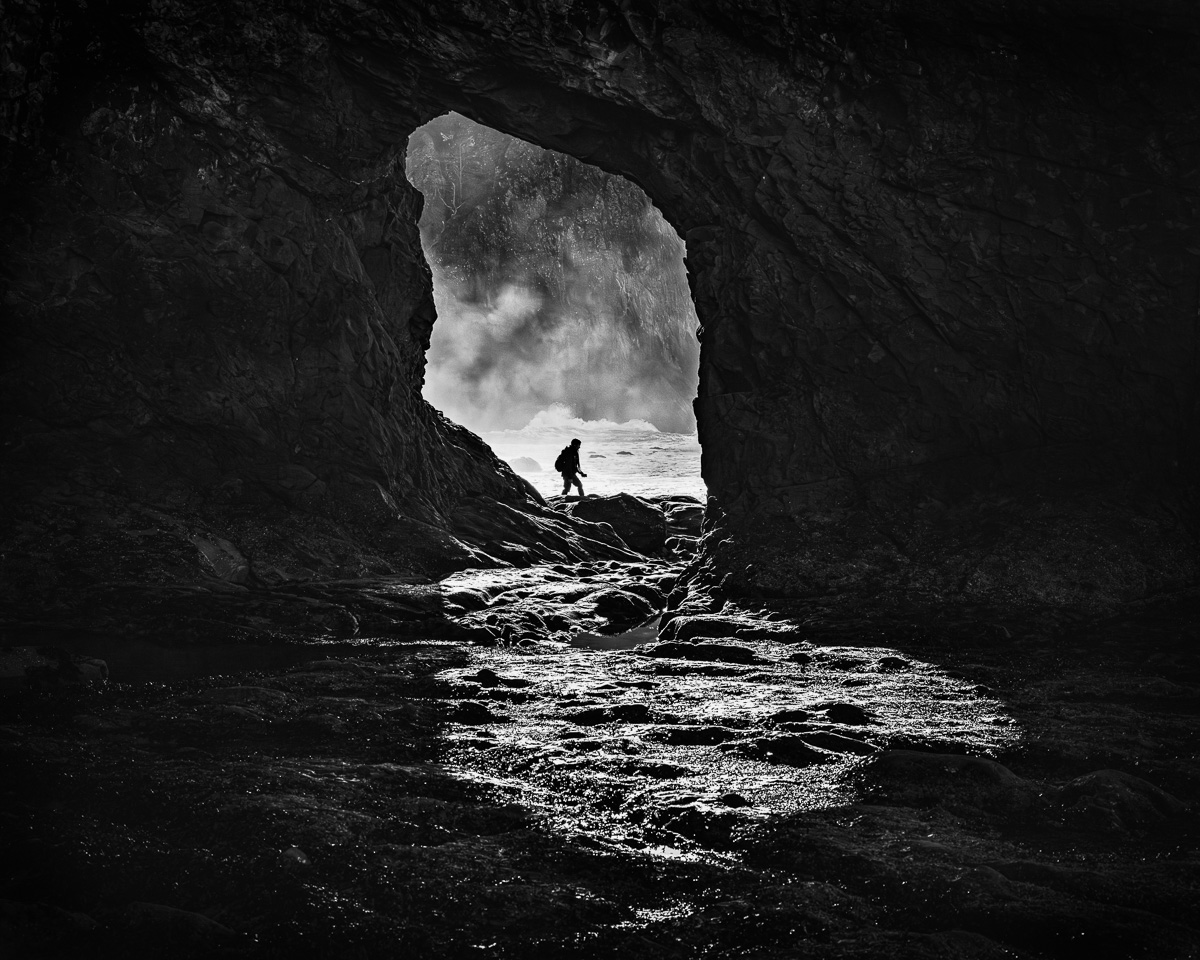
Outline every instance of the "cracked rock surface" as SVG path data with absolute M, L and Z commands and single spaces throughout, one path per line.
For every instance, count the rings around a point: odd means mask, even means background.
M 1194 645 L 1195 597 L 1128 609 L 1121 617 L 1078 625 L 1008 620 L 1002 644 L 995 624 L 954 613 L 918 626 L 860 609 L 858 620 L 790 601 L 753 609 L 730 604 L 699 619 L 702 634 L 660 641 L 652 627 L 604 633 L 585 610 L 559 640 L 525 623 L 534 570 L 517 587 L 484 570 L 477 588 L 502 629 L 496 645 L 468 647 L 412 637 L 300 648 L 289 667 L 173 681 L 11 692 L 0 697 L 0 758 L 7 772 L 0 832 L 0 931 L 18 957 L 95 956 L 251 957 L 355 955 L 613 957 L 621 956 L 1002 958 L 1187 958 L 1200 948 L 1200 856 L 1194 799 L 1200 786 L 1194 723 L 1200 688 Z M 640 564 L 581 574 L 583 587 L 632 590 L 661 575 L 654 565 Z M 711 643 L 751 650 L 752 661 L 686 655 Z M 548 603 L 564 603 L 563 572 L 545 568 Z

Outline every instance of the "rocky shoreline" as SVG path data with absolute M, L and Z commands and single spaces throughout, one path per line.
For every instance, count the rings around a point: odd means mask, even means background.
M 1107 621 L 985 620 L 960 610 L 909 621 L 860 605 L 854 616 L 794 600 L 741 605 L 696 591 L 671 593 L 683 569 L 676 559 L 641 559 L 466 572 L 439 584 L 442 610 L 476 640 L 419 635 L 366 637 L 282 669 L 174 682 L 30 689 L 0 697 L 0 764 L 8 773 L 1 831 L 0 936 L 20 957 L 103 956 L 726 957 L 1188 957 L 1200 949 L 1196 723 L 1200 686 L 1193 635 L 1198 599 L 1189 595 L 1129 608 Z
M 1195 3 L 986 2 L 504 3 L 256 3 L 3 1 L 0 40 L 0 295 L 7 334 L 0 380 L 0 641 L 15 689 L 0 695 L 0 953 L 31 957 L 975 958 L 1188 958 L 1200 955 L 1200 873 L 1196 845 L 1200 488 L 1196 324 L 1200 247 L 1200 26 Z M 418 224 L 425 201 L 404 175 L 407 137 L 448 111 L 635 181 L 683 240 L 700 350 L 694 411 L 706 504 L 680 502 L 548 502 L 476 436 L 423 398 L 436 307 Z M 90 635 L 177 648 L 288 646 L 287 660 L 253 667 L 217 656 L 199 673 L 137 682 L 85 646 Z M 498 245 L 480 232 L 480 265 Z M 596 272 L 581 259 L 560 274 Z

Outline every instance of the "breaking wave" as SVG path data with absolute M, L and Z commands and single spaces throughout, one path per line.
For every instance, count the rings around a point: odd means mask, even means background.
M 534 415 L 526 425 L 518 429 L 495 431 L 494 436 L 509 438 L 542 438 L 583 436 L 617 432 L 644 434 L 661 432 L 652 423 L 641 419 L 633 419 L 619 423 L 605 419 L 587 420 L 576 417 L 568 406 L 556 403 Z
M 607 419 L 587 420 L 576 417 L 567 405 L 555 404 L 535 415 L 523 428 L 481 433 L 493 451 L 549 497 L 561 493 L 562 479 L 551 467 L 558 453 L 572 437 L 582 441 L 581 460 L 586 477 L 585 484 L 588 494 L 608 495 L 623 492 L 641 496 L 688 494 L 702 500 L 707 493 L 700 475 L 701 449 L 696 435 L 660 431 L 652 424 L 640 418 L 618 423 Z

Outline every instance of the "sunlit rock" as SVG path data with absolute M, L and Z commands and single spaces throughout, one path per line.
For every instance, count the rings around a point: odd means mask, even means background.
M 716 848 L 728 845 L 733 830 L 741 818 L 733 809 L 716 802 L 706 802 L 700 799 L 683 798 L 651 812 L 648 821 L 656 826 Z
M 861 755 L 870 755 L 876 752 L 879 748 L 873 744 L 866 741 L 825 730 L 812 730 L 804 732 L 802 739 L 807 743 L 815 747 L 837 753 L 847 753 Z
M 815 746 L 802 737 L 788 734 L 779 734 L 722 745 L 722 749 L 745 758 L 763 761 L 767 763 L 801 767 L 832 762 L 835 758 L 834 752 L 828 751 Z
M 722 662 L 746 664 L 759 662 L 759 658 L 750 647 L 732 643 L 726 643 L 708 640 L 694 643 L 669 641 L 647 644 L 637 649 L 645 656 L 712 662 Z
M 821 710 L 829 721 L 834 723 L 851 726 L 871 724 L 875 722 L 864 708 L 856 704 L 839 702 L 835 703 L 818 705 L 817 709 Z
M 690 642 L 699 639 L 723 639 L 758 640 L 767 639 L 788 643 L 798 643 L 803 641 L 805 635 L 803 630 L 794 623 L 774 623 L 746 614 L 698 614 L 672 617 L 663 627 L 660 637 L 666 641 Z
M 588 726 L 612 723 L 644 724 L 650 722 L 650 710 L 645 704 L 628 703 L 615 705 L 610 707 L 592 708 L 568 715 L 564 718 L 576 724 Z
M 744 737 L 743 731 L 721 726 L 703 725 L 668 725 L 660 724 L 644 735 L 649 739 L 671 745 L 714 745 Z
M 696 537 L 700 536 L 704 513 L 704 509 L 700 504 L 671 502 L 663 501 L 662 506 L 665 515 L 668 532 L 674 535 Z
M 654 605 L 644 597 L 635 592 L 620 589 L 611 588 L 598 591 L 590 596 L 589 600 L 596 614 L 611 624 L 619 626 L 642 623 L 654 612 Z
M 640 498 L 627 494 L 618 494 L 613 496 L 593 497 L 571 501 L 558 501 L 558 507 L 571 516 L 592 522 L 609 524 L 632 549 L 643 554 L 654 556 L 662 554 L 667 529 L 666 518 L 662 509 Z

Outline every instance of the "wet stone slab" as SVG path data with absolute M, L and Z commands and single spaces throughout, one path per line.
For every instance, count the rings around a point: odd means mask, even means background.
M 805 645 L 801 652 L 789 631 L 786 643 L 763 639 L 734 644 L 707 639 L 644 644 L 631 650 L 590 650 L 552 645 L 476 650 L 467 666 L 441 676 L 450 685 L 484 669 L 508 684 L 521 683 L 528 697 L 520 703 L 506 702 L 506 723 L 491 728 L 488 743 L 480 745 L 475 732 L 447 735 L 452 745 L 461 737 L 466 745 L 451 749 L 446 760 L 468 775 L 477 773 L 505 783 L 528 804 L 563 823 L 586 823 L 590 833 L 636 846 L 686 850 L 729 833 L 728 825 L 744 820 L 829 808 L 852 801 L 854 774 L 868 758 L 895 743 L 955 741 L 963 751 L 993 755 L 1013 745 L 1020 733 L 1014 725 L 994 722 L 1005 713 L 1003 704 L 978 692 L 975 685 L 897 652 Z M 872 672 L 848 696 L 843 682 L 882 658 L 890 658 L 889 669 Z M 688 794 L 702 804 L 683 817 L 665 816 L 663 809 Z M 693 669 L 723 658 L 736 649 L 739 669 Z M 708 815 L 726 825 L 714 833 L 696 825 Z M 664 800 L 653 788 L 661 779 L 670 778 L 672 793 Z M 727 810 L 720 797 L 737 796 L 740 804 Z
M 1003 645 L 978 620 L 914 629 L 878 615 L 852 622 L 820 619 L 811 609 L 742 609 L 726 603 L 683 638 L 661 639 L 655 622 L 628 629 L 597 616 L 587 596 L 675 576 L 670 564 L 542 568 L 464 575 L 481 604 L 469 617 L 493 618 L 490 647 L 412 639 L 317 647 L 270 668 L 144 684 L 72 685 L 0 696 L 0 763 L 7 806 L 0 820 L 0 937 L 27 956 L 316 957 L 705 957 L 1074 960 L 1082 944 L 1100 960 L 1187 958 L 1200 949 L 1200 831 L 1191 799 L 1200 794 L 1194 723 L 1200 685 L 1192 610 L 1084 627 L 1046 642 L 1044 622 L 1008 626 Z M 754 657 L 745 664 L 654 655 L 651 643 L 738 645 Z M 536 628 L 525 623 L 529 601 L 558 596 L 566 628 Z

